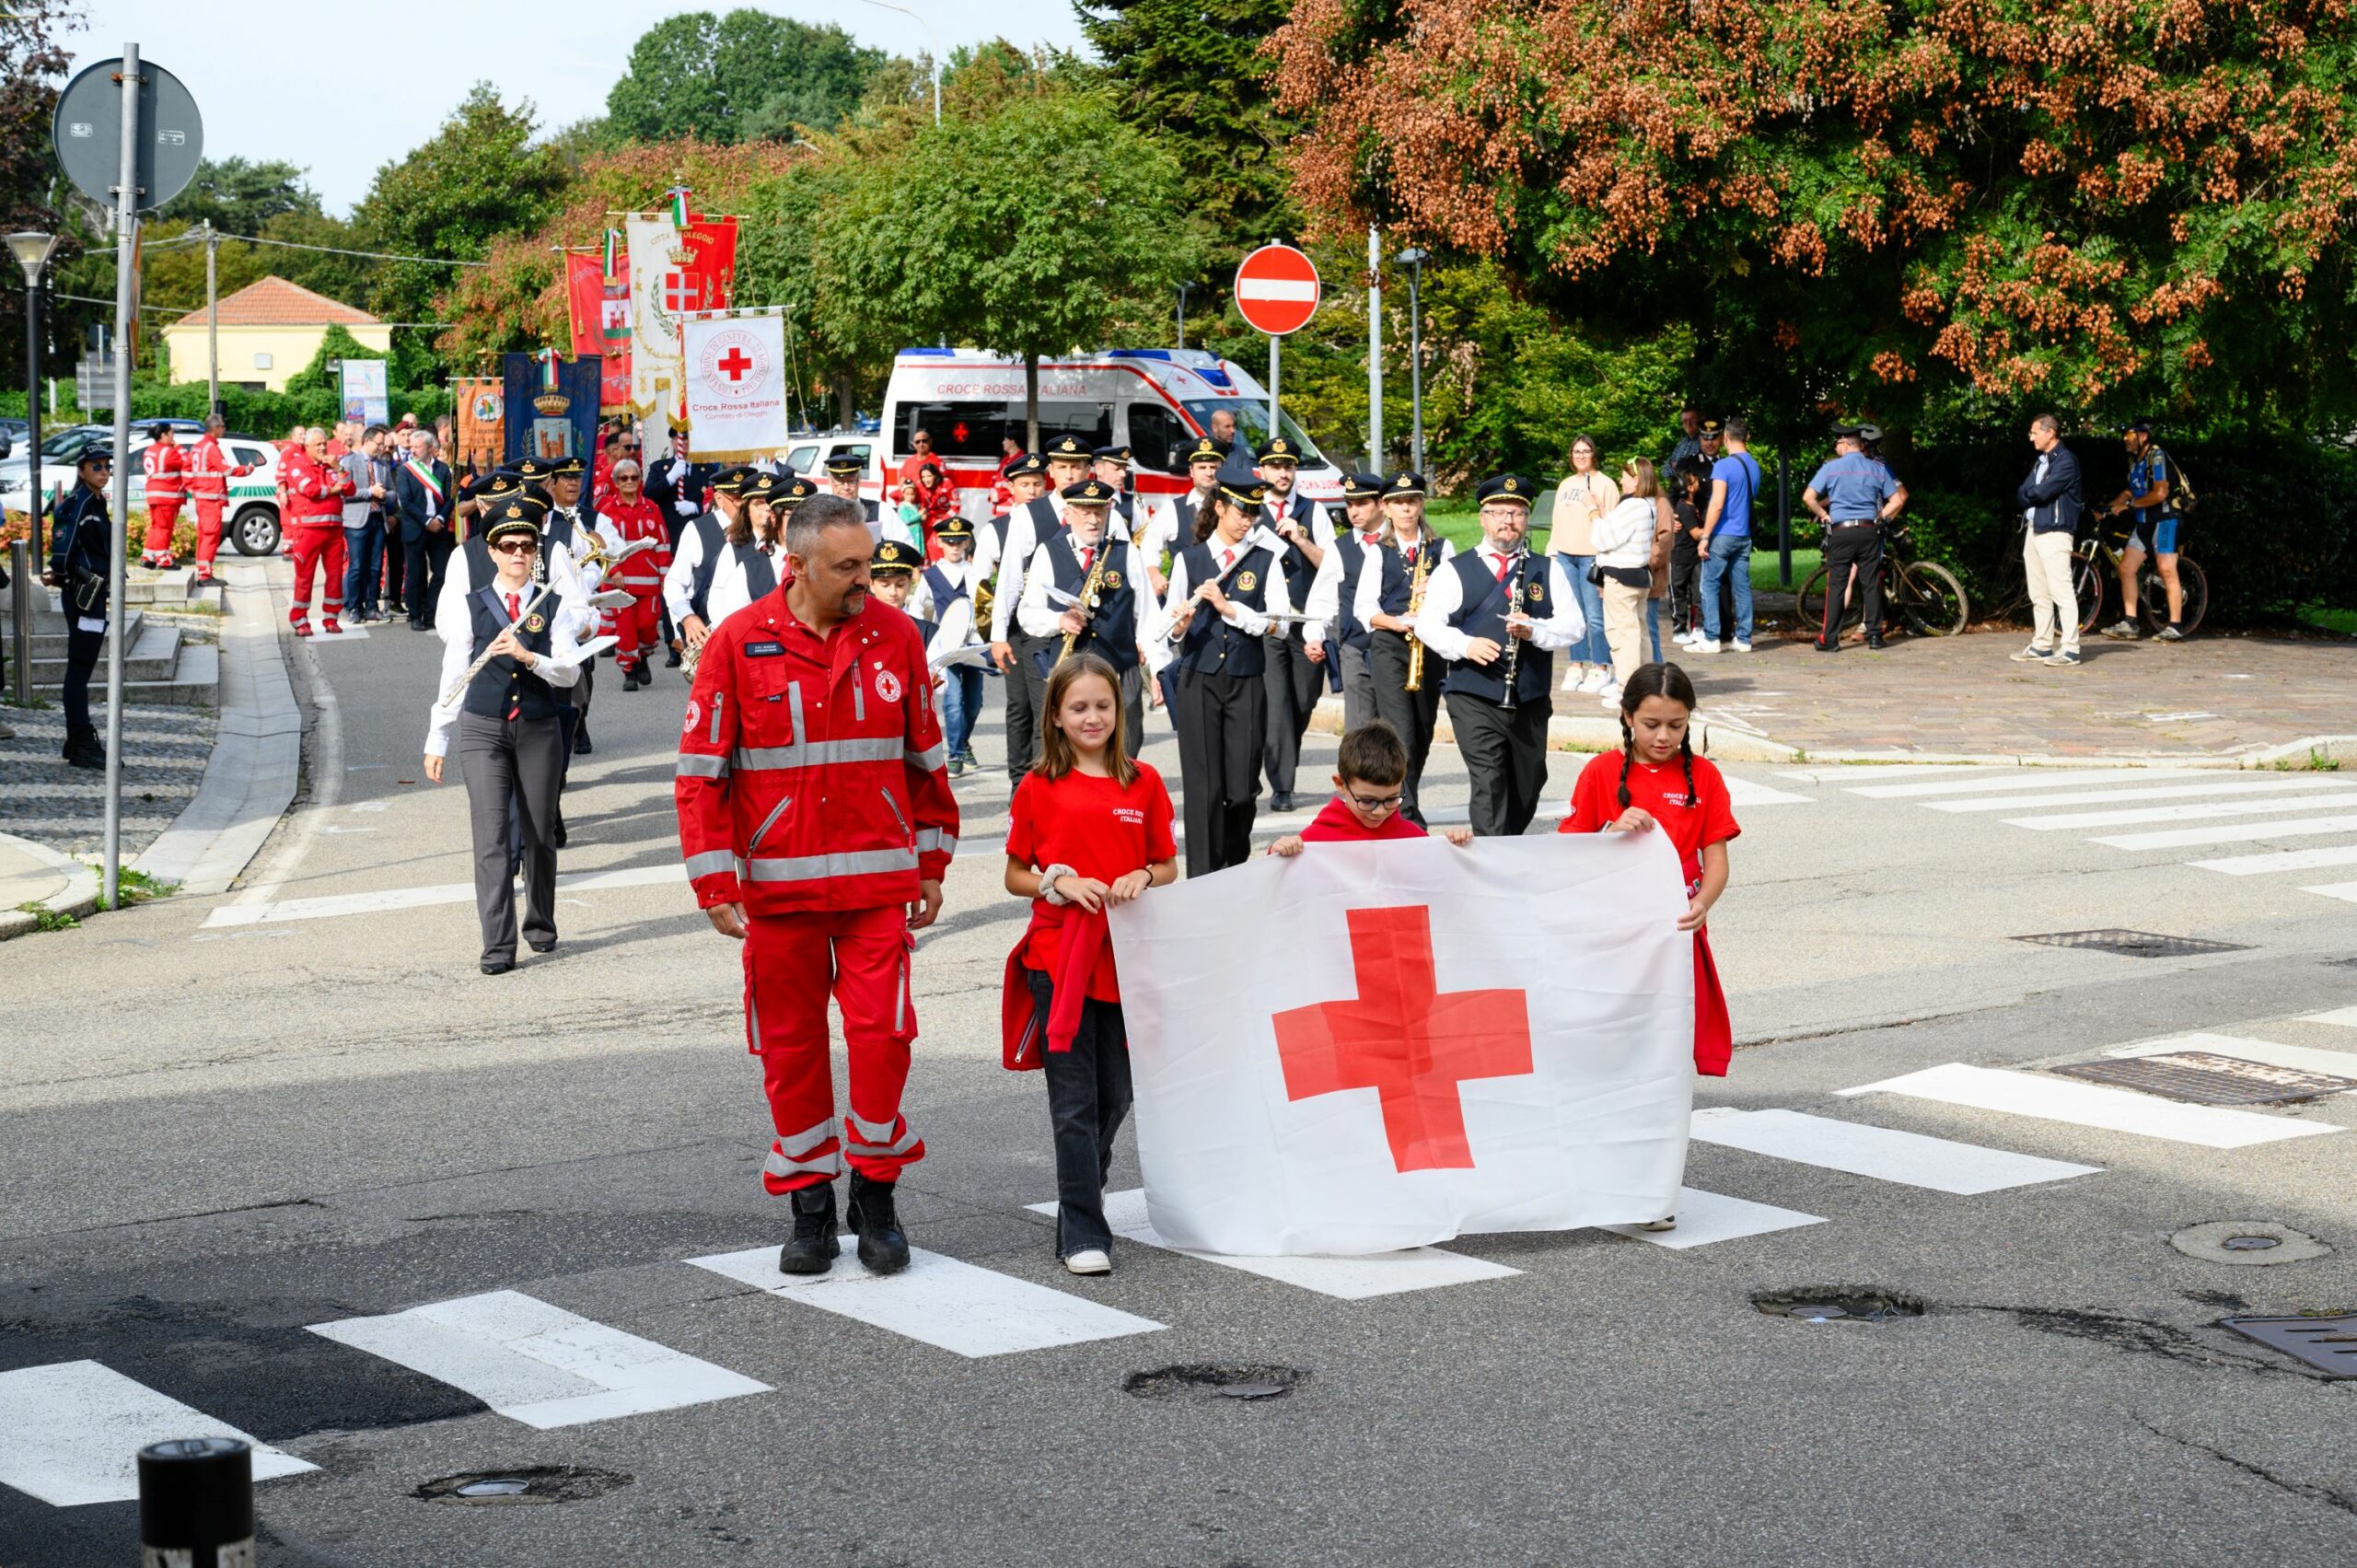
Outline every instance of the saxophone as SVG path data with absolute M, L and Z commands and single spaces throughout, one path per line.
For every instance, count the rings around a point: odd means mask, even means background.
M 1099 539 L 1089 571 L 1082 586 L 1076 604 L 1084 618 L 1084 632 L 1094 618 L 1099 600 L 1102 576 L 1111 552 L 1110 539 Z M 1082 632 L 1072 632 L 1064 635 L 1057 660 L 1059 664 L 1070 658 Z
M 1406 614 L 1411 625 L 1408 639 L 1410 647 L 1405 691 L 1417 691 L 1422 690 L 1425 648 L 1413 631 L 1413 623 L 1422 606 L 1430 562 L 1437 552 L 1436 542 L 1426 529 L 1420 529 L 1419 552 Z

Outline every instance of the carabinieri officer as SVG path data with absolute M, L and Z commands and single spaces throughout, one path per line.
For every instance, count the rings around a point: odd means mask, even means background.
M 1855 583 L 1863 582 L 1863 625 L 1868 648 L 1883 648 L 1881 575 L 1884 552 L 1882 524 L 1897 515 L 1906 503 L 1907 493 L 1887 468 L 1865 452 L 1868 426 L 1845 426 L 1835 430 L 1836 457 L 1819 468 L 1804 491 L 1803 503 L 1823 526 L 1823 559 L 1828 573 L 1823 621 L 1814 645 L 1820 652 L 1838 652 L 1840 629 Z
M 1526 548 L 1534 486 L 1524 475 L 1500 474 L 1484 481 L 1477 490 L 1484 543 L 1430 573 L 1424 602 L 1414 622 L 1415 634 L 1432 653 L 1450 663 L 1442 691 L 1469 775 L 1471 827 L 1479 836 L 1517 836 L 1530 825 L 1545 785 L 1547 726 L 1552 711 L 1551 652 L 1578 641 L 1586 624 L 1559 563 Z

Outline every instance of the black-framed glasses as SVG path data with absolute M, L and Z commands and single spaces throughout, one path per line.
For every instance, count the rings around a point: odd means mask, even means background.
M 1361 810 L 1376 814 L 1387 813 L 1399 807 L 1403 803 L 1404 792 L 1396 792 L 1386 796 L 1370 797 L 1352 792 L 1349 796 L 1351 802 Z

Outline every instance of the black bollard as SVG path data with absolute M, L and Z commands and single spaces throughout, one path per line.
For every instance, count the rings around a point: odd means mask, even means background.
M 224 1436 L 163 1441 L 142 1449 L 137 1456 L 142 1563 L 191 1568 L 253 1568 L 255 1522 L 250 1450 L 245 1442 Z

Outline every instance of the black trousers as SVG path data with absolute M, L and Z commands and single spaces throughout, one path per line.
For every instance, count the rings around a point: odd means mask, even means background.
M 1266 691 L 1261 676 L 1243 677 L 1183 670 L 1177 675 L 1173 722 L 1178 743 L 1183 787 L 1187 875 L 1202 877 L 1248 859 L 1259 789 L 1259 767 L 1266 719 Z
M 542 945 L 556 940 L 553 914 L 556 865 L 556 814 L 565 757 L 564 726 L 558 718 L 505 720 L 462 712 L 458 721 L 457 749 L 469 800 L 475 882 L 484 960 L 513 960 L 518 932 L 508 842 L 511 810 L 521 836 L 521 868 L 525 887 L 524 937 Z
M 1818 642 L 1826 644 L 1837 643 L 1846 607 L 1859 582 L 1863 584 L 1863 628 L 1868 637 L 1879 637 L 1882 625 L 1881 572 L 1883 554 L 1882 528 L 1870 522 L 1826 528 L 1823 536 L 1823 559 L 1827 571 L 1826 599 Z
M 1470 789 L 1470 824 L 1476 836 L 1520 836 L 1533 820 L 1546 783 L 1546 736 L 1552 703 L 1544 697 L 1507 709 L 1486 698 L 1459 692 L 1447 694 L 1446 703 L 1457 743 L 1466 763 Z
M 1682 633 L 1702 623 L 1699 589 L 1701 562 L 1699 552 L 1690 540 L 1680 540 L 1672 550 L 1668 597 L 1672 633 Z M 1732 611 L 1729 608 L 1721 624 L 1732 624 Z
M 1285 635 L 1266 637 L 1263 680 L 1266 691 L 1265 769 L 1271 792 L 1290 795 L 1295 789 L 1299 754 L 1314 707 L 1325 688 L 1325 668 L 1307 660 L 1302 629 L 1290 626 Z
M 1412 822 L 1424 823 L 1419 803 L 1419 790 L 1436 725 L 1445 665 L 1428 651 L 1421 691 L 1410 692 L 1406 689 L 1411 649 L 1407 634 L 1378 629 L 1371 633 L 1369 650 L 1376 714 L 1399 734 L 1409 758 L 1401 810 Z
M 447 562 L 453 548 L 453 536 L 447 531 L 410 534 L 404 529 L 406 601 L 412 626 L 431 630 L 446 575 Z
M 1061 1260 L 1084 1250 L 1110 1249 L 1111 1234 L 1104 1214 L 1103 1194 L 1113 1160 L 1115 1139 L 1132 1104 L 1132 1081 L 1121 1005 L 1090 999 L 1084 1002 L 1078 1031 L 1068 1051 L 1042 1051 L 1056 1163 L 1059 1198 L 1056 1252 Z M 1046 973 L 1027 969 L 1025 974 L 1036 1007 L 1044 1019 L 1052 1008 L 1052 983 Z
M 1032 637 L 1016 626 L 1010 626 L 1009 642 L 1016 666 L 1002 683 L 1004 689 L 1004 732 L 1007 771 L 1011 784 L 1018 784 L 1039 754 L 1039 717 L 1035 704 L 1035 691 L 1044 690 L 1044 678 L 1037 677 L 1031 666 L 1031 653 L 1046 640 Z
M 403 589 L 407 552 L 401 525 L 397 519 L 389 527 L 387 547 L 384 552 L 383 590 L 383 608 L 388 610 L 403 610 L 405 607 Z
M 79 623 L 81 616 L 74 610 L 68 599 L 67 662 L 61 694 L 69 740 L 96 737 L 90 715 L 89 685 L 94 672 L 104 653 L 106 632 L 84 630 Z

